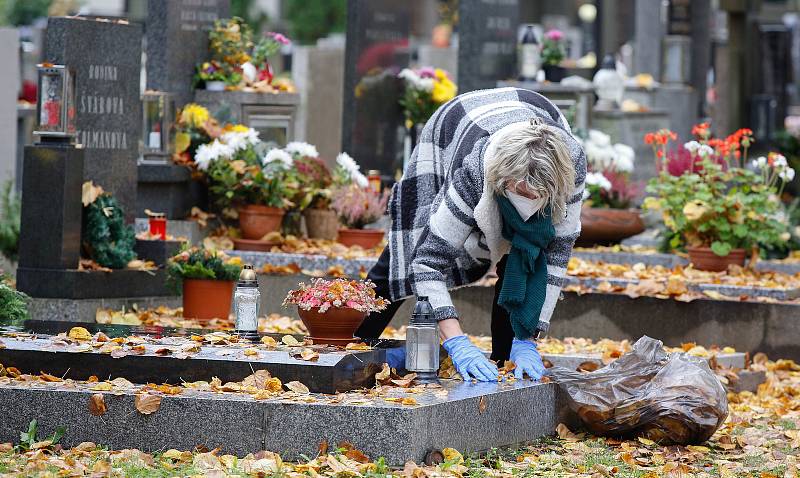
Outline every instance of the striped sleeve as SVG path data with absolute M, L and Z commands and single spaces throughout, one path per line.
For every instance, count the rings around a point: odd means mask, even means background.
M 477 226 L 472 212 L 479 201 L 482 188 L 482 181 L 476 181 L 469 168 L 463 167 L 456 171 L 448 187 L 444 191 L 444 197 L 430 217 L 429 223 L 423 230 L 412 258 L 410 281 L 415 294 L 419 296 L 426 296 L 434 309 L 436 320 L 459 317 L 448 292 L 447 271 L 458 268 L 457 259 L 462 255 L 466 240 Z
M 564 220 L 554 226 L 556 235 L 545 251 L 548 267 L 547 285 L 544 303 L 539 317 L 540 329 L 547 330 L 549 323 L 565 282 L 567 266 L 571 255 L 574 244 L 581 231 L 581 224 L 580 219 L 584 190 L 586 171 L 586 157 L 581 147 L 573 140 L 570 145 L 571 152 L 574 159 L 576 174 L 575 188 L 571 198 L 567 201 L 566 216 Z

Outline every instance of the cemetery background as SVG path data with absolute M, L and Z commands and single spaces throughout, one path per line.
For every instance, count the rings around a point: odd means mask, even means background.
M 223 144 L 254 129 L 276 160 L 288 157 L 308 165 L 319 155 L 335 175 L 389 188 L 415 141 L 418 120 L 400 101 L 414 75 L 429 75 L 447 95 L 487 87 L 522 86 L 553 98 L 584 137 L 590 161 L 606 179 L 618 172 L 636 182 L 656 177 L 659 158 L 643 142 L 646 133 L 669 128 L 681 138 L 674 146 L 676 161 L 692 147 L 681 145 L 696 135 L 691 126 L 708 119 L 720 138 L 742 126 L 752 129 L 751 159 L 777 149 L 789 163 L 782 172 L 793 193 L 796 17 L 791 2 L 672 2 L 654 9 L 652 2 L 526 2 L 512 0 L 415 1 L 399 6 L 396 2 L 351 0 L 347 2 L 127 1 L 127 10 L 114 2 L 55 3 L 46 7 L 51 19 L 37 19 L 21 2 L 7 2 L 7 21 L 28 27 L 7 29 L 9 65 L 20 65 L 2 78 L 29 101 L 36 64 L 44 59 L 74 67 L 77 75 L 77 142 L 85 147 L 64 153 L 62 172 L 36 170 L 32 132 L 36 119 L 30 103 L 9 96 L 4 161 L 13 166 L 10 185 L 22 196 L 21 232 L 15 232 L 13 196 L 1 231 L 10 238 L 5 256 L 15 259 L 15 233 L 21 235 L 18 263 L 5 268 L 30 297 L 26 307 L 10 286 L 3 286 L 14 328 L 2 332 L 0 400 L 9 408 L 25 401 L 24 412 L 6 420 L 0 441 L 18 442 L 17 433 L 37 418 L 46 437 L 57 425 L 68 425 L 64 444 L 90 441 L 113 447 L 190 449 L 199 443 L 241 456 L 264 449 L 282 452 L 285 459 L 322 455 L 305 467 L 335 472 L 347 469 L 363 475 L 383 465 L 363 461 L 383 455 L 391 466 L 446 446 L 469 452 L 519 443 L 558 431 L 561 443 L 540 443 L 497 459 L 502 472 L 555 466 L 565 473 L 585 471 L 600 454 L 626 471 L 719 469 L 776 473 L 796 466 L 781 444 L 797 439 L 791 414 L 782 423 L 768 412 L 756 437 L 752 427 L 731 420 L 707 447 L 671 452 L 645 440 L 586 448 L 555 384 L 447 385 L 442 392 L 411 387 L 402 376 L 388 375 L 370 393 L 350 391 L 374 385 L 393 342 L 336 352 L 303 343 L 304 325 L 280 308 L 287 291 L 312 276 L 364 276 L 380 250 L 335 243 L 337 224 L 314 240 L 297 239 L 311 230 L 308 211 L 284 212 L 282 234 L 243 236 L 214 200 L 214 164 L 204 171 L 200 144 Z M 607 222 L 647 232 L 612 246 L 577 249 L 551 331 L 554 340 L 541 347 L 549 362 L 589 371 L 630 350 L 629 341 L 647 333 L 710 361 L 732 392 L 757 389 L 758 395 L 731 394 L 733 417 L 750 417 L 754 408 L 795 399 L 797 359 L 797 263 L 791 245 L 797 239 L 793 209 L 786 209 L 785 242 L 752 267 L 709 274 L 689 267 L 686 255 L 665 252 L 651 232 L 665 228 L 657 213 L 644 216 L 624 210 L 641 202 L 641 195 L 620 208 L 587 208 L 583 228 Z M 230 317 L 181 317 L 176 289 L 169 287 L 167 259 L 185 242 L 225 252 L 228 266 L 251 262 L 261 274 L 261 332 L 272 338 L 250 346 L 221 331 L 232 330 Z M 294 43 L 281 46 L 269 59 L 271 72 L 254 60 L 256 76 L 235 81 L 238 91 L 216 91 L 193 84 L 194 66 L 214 57 L 206 47 L 215 20 L 241 15 L 253 26 L 256 39 L 271 30 L 287 33 Z M 127 214 L 119 220 L 135 226 L 138 262 L 99 271 L 96 260 L 79 265 L 86 211 L 76 203 L 89 179 L 112 196 Z M 152 133 L 168 131 L 141 113 L 148 90 L 167 92 L 181 112 L 174 118 L 191 141 L 182 151 L 179 134 L 173 145 L 143 150 Z M 560 30 L 564 59 L 542 70 L 547 81 L 563 69 L 566 80 L 541 82 L 542 73 L 522 75 L 519 53 L 527 23 L 541 42 L 558 37 L 545 32 Z M 489 349 L 487 312 L 492 298 L 492 280 L 453 293 L 466 330 Z M 239 466 L 213 454 L 180 454 L 162 458 L 177 469 L 232 470 Z M 484 467 L 449 448 L 438 471 L 460 473 Z M 509 421 L 510 404 L 524 400 L 547 404 L 521 421 Z M 165 213 L 167 240 L 156 240 L 146 209 Z M 266 453 L 243 461 L 241 467 L 275 469 L 279 459 Z M 403 326 L 411 312 L 401 308 L 387 339 L 404 339 Z M 57 17 L 82 8 L 83 13 L 128 18 L 112 21 Z M 122 438 L 114 427 L 136 409 L 134 433 Z M 732 456 L 770 453 L 770 458 L 753 465 Z M 17 469 L 22 455 L 5 454 L 0 465 Z M 606 53 L 616 54 L 616 64 L 596 75 Z M 325 206 L 312 187 L 302 190 L 311 205 Z M 593 206 L 608 200 L 599 176 Z M 345 436 L 357 448 L 326 451 Z M 604 109 L 594 96 L 612 100 L 620 90 L 623 100 Z M 542 456 L 553 451 L 569 460 L 542 464 Z M 471 425 L 458 429 L 450 417 L 461 414 Z M 231 427 L 231 409 L 248 419 Z M 243 130 L 220 130 L 226 123 L 243 124 Z M 87 447 L 102 462 L 114 459 Z M 424 435 L 423 422 L 440 424 Z M 208 115 L 218 123 L 208 123 L 197 116 Z

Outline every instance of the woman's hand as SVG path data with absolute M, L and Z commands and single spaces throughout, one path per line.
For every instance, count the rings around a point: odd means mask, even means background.
M 531 340 L 519 340 L 514 337 L 510 354 L 510 359 L 515 363 L 516 367 L 514 371 L 515 378 L 519 380 L 523 379 L 525 373 L 533 380 L 539 381 L 545 373 L 545 368 L 541 357 L 537 349 L 536 343 Z
M 488 382 L 497 381 L 499 374 L 497 366 L 486 357 L 483 352 L 470 342 L 469 338 L 465 335 L 458 335 L 449 338 L 443 342 L 443 347 L 446 349 L 452 360 L 456 369 L 465 381 L 469 381 L 473 378 L 479 381 Z

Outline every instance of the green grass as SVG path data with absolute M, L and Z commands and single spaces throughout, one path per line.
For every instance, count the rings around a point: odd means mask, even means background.
M 190 464 L 183 466 L 177 466 L 173 469 L 169 469 L 157 466 L 153 468 L 146 467 L 133 463 L 123 462 L 120 466 L 122 470 L 122 476 L 129 478 L 164 478 L 196 475 L 199 472 Z
M 785 430 L 793 430 L 797 429 L 797 425 L 793 420 L 783 419 L 778 422 L 778 426 L 784 429 Z

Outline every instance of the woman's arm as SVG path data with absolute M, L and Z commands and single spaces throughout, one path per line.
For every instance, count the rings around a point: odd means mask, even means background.
M 436 210 L 432 212 L 428 225 L 424 228 L 411 261 L 411 283 L 416 296 L 427 296 L 433 308 L 437 320 L 456 319 L 458 315 L 449 293 L 446 278 L 446 271 L 457 266 L 455 261 L 462 255 L 465 242 L 473 230 L 477 226 L 473 217 L 473 210 L 480 198 L 483 186 L 482 181 L 472 178 L 467 168 L 460 168 L 454 175 L 445 191 L 443 198 Z M 444 331 L 453 329 L 453 321 L 442 325 Z M 460 332 L 460 327 L 455 331 Z

